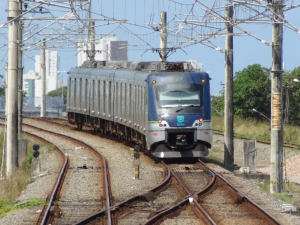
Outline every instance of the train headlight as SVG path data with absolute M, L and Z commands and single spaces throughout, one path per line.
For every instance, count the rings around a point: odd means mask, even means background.
M 158 119 L 158 122 L 159 124 L 162 123 L 162 119 Z
M 156 84 L 156 80 L 153 80 L 152 83 L 155 84 Z
M 203 118 L 200 118 L 199 121 L 201 123 L 204 121 Z
M 205 79 L 202 79 L 202 83 L 206 82 L 205 81 Z

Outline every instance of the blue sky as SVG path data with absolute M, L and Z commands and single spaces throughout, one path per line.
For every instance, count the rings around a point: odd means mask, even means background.
M 173 18 L 173 13 L 180 14 L 185 14 L 189 12 L 191 6 L 178 3 L 192 3 L 196 1 L 192 0 L 155 0 L 151 1 L 141 0 L 92 0 L 92 18 L 100 18 L 101 13 L 109 17 L 113 17 L 117 19 L 126 19 L 132 23 L 142 26 L 150 22 L 159 23 L 159 12 L 163 10 L 168 12 L 168 19 Z M 196 44 L 182 49 L 185 51 L 178 50 L 169 57 L 167 61 L 183 61 L 191 59 L 203 63 L 205 71 L 209 72 L 212 79 L 211 84 L 211 93 L 217 95 L 223 87 L 219 84 L 224 82 L 224 54 L 220 52 L 200 44 Z M 272 51 L 271 47 L 264 44 L 252 37 L 240 36 L 234 37 L 234 72 L 240 71 L 250 65 L 255 64 L 259 64 L 270 69 L 272 61 L 271 55 Z M 300 34 L 287 28 L 284 28 L 283 59 L 286 70 L 292 70 L 300 65 Z M 76 51 L 71 49 L 65 48 L 61 45 L 54 50 L 58 50 L 60 57 L 60 70 L 67 71 L 72 67 L 76 66 L 77 62 Z M 159 60 L 158 54 L 151 51 L 146 51 L 148 47 L 144 47 L 130 48 L 128 54 L 129 60 L 140 61 L 154 61 Z M 112 25 L 110 26 L 98 26 L 95 33 L 104 33 L 111 32 L 117 35 L 118 40 L 122 40 L 132 42 L 136 41 L 140 44 L 146 44 L 121 29 L 116 29 L 118 25 Z M 254 35 L 268 42 L 272 40 L 272 31 L 270 25 L 249 24 L 242 27 Z M 25 52 L 24 61 L 25 73 L 34 68 L 34 55 L 40 54 L 39 48 Z M 285 13 L 285 19 L 300 30 L 300 8 L 296 8 Z M 6 22 L 8 14 L 5 10 L 8 8 L 7 0 L 0 0 L 0 25 Z M 0 74 L 5 74 L 5 64 L 7 60 L 7 47 L 0 49 Z M 127 25 L 126 26 L 132 33 L 145 34 L 152 33 L 154 31 L 140 27 Z M 152 35 L 145 35 L 145 42 L 151 41 L 152 47 L 160 47 L 156 45 L 159 41 L 157 37 L 158 33 Z M 7 42 L 7 29 L 3 27 L 0 31 L 0 46 Z M 225 38 L 223 37 L 211 39 L 215 45 L 223 49 Z M 46 10 L 48 9 L 55 15 L 64 12 L 57 12 L 58 7 L 52 7 L 44 6 Z M 201 5 L 195 4 L 195 13 L 201 14 Z M 37 35 L 31 39 L 30 42 L 38 41 L 41 36 Z M 47 14 L 35 15 L 38 17 L 47 16 Z M 207 1 L 203 0 L 202 2 L 208 4 L 213 1 Z M 104 24 L 97 20 L 96 25 Z M 240 32 L 235 28 L 235 32 Z M 157 38 L 154 42 L 153 38 Z M 50 42 L 47 46 L 51 46 Z

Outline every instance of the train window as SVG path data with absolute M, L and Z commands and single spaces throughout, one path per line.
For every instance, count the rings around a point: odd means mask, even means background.
M 73 106 L 75 109 L 76 105 L 76 92 L 77 94 L 76 89 L 77 89 L 76 84 L 76 77 L 74 80 L 74 84 L 73 88 L 74 86 L 73 99 Z
M 160 109 L 168 109 L 170 110 L 175 109 L 176 111 L 180 110 L 185 110 L 184 113 L 198 113 L 202 113 L 203 109 L 203 84 L 189 83 L 170 83 L 168 84 L 156 85 L 155 90 L 157 106 Z
M 96 105 L 97 109 L 98 112 L 100 112 L 100 108 L 101 98 L 101 86 L 100 88 L 101 83 L 99 79 L 98 81 L 97 88 L 97 95 L 96 93 L 97 97 L 96 99 L 97 99 Z
M 82 86 L 82 80 L 81 77 L 78 86 L 79 84 L 79 104 L 78 105 L 81 110 L 81 101 L 82 89 L 81 84 Z
M 111 114 L 111 97 L 112 95 L 111 90 L 112 92 L 111 87 L 111 81 L 109 81 L 109 82 L 108 86 L 109 84 L 108 89 L 108 113 Z
M 122 83 L 122 87 L 121 96 L 120 95 L 121 99 L 121 111 L 122 109 L 121 113 L 122 111 L 121 115 L 122 119 L 124 117 L 125 120 L 124 114 L 125 116 L 125 109 L 124 111 L 125 107 L 124 105 L 125 101 L 125 98 L 126 100 L 125 95 L 125 83 Z
M 86 79 L 85 82 L 85 109 L 89 108 L 87 107 L 88 99 L 88 79 Z
M 139 86 L 136 86 L 137 97 L 136 102 L 136 112 L 140 112 L 139 108 L 140 106 L 140 100 L 139 102 L 140 97 Z M 137 121 L 139 121 L 139 117 L 140 113 L 135 114 L 137 115 Z
M 130 116 L 131 116 L 131 110 L 132 100 L 132 92 L 131 94 L 132 90 L 132 84 L 129 84 L 129 92 L 128 90 L 129 94 L 129 103 L 128 112 L 128 116 Z M 131 119 L 131 117 L 130 117 L 130 121 Z
M 105 90 L 106 92 L 105 81 L 102 81 L 102 86 L 101 86 L 103 90 L 102 89 L 101 103 L 102 101 L 101 105 L 102 104 L 101 106 L 104 107 L 102 109 L 103 113 L 106 113 L 105 106 L 105 98 L 106 94 Z M 101 109 L 100 108 L 100 101 L 99 104 L 99 113 Z
M 131 110 L 132 114 L 132 120 L 135 121 L 136 119 L 136 112 L 135 114 L 136 110 L 136 99 L 137 99 L 136 95 L 137 97 L 136 92 L 136 86 L 135 84 L 132 88 L 132 112 Z
M 124 98 L 124 119 L 127 119 L 127 114 L 128 116 L 127 111 L 128 111 L 127 107 L 126 107 L 128 103 L 127 94 L 128 88 L 127 83 L 124 83 L 124 92 L 126 93 L 123 94 Z
M 96 94 L 95 89 L 95 80 L 93 80 L 92 83 L 92 88 L 91 93 L 92 91 L 92 97 L 91 95 L 92 99 L 92 106 L 91 107 L 94 112 L 95 110 L 95 105 L 96 97 L 95 92 Z
M 144 87 L 142 87 L 142 104 L 141 102 L 142 106 L 142 121 L 144 121 L 145 117 L 144 119 L 145 109 L 145 103 L 144 99 L 145 91 Z

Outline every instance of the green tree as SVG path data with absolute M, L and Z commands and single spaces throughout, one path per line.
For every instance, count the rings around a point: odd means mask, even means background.
M 295 69 L 288 73 L 284 73 L 283 76 L 283 102 L 284 122 L 286 123 L 300 125 L 300 100 L 299 102 L 300 96 L 300 84 L 299 82 L 295 82 L 292 80 L 296 79 L 300 80 L 300 67 L 295 68 Z
M 271 86 L 270 79 L 270 69 L 265 68 L 258 64 L 254 64 L 249 66 L 241 71 L 236 72 L 234 79 L 234 85 L 233 92 L 234 90 L 233 101 L 235 111 L 235 115 L 238 115 L 244 118 L 251 117 L 256 118 L 260 120 L 265 118 L 260 115 L 252 110 L 254 109 L 270 118 L 270 90 Z
M 67 86 L 63 86 L 63 87 L 57 89 L 49 92 L 46 96 L 47 97 L 61 97 L 63 94 L 63 100 L 64 98 L 63 102 L 65 105 L 67 98 Z
M 6 89 L 4 84 L 2 82 L 2 85 L 0 87 L 0 96 L 5 96 L 5 91 Z M 0 79 L 3 79 L 3 75 L 0 75 Z
M 218 116 L 223 116 L 224 114 L 224 93 L 223 90 L 220 94 L 222 95 L 220 96 L 212 96 L 211 99 L 212 114 Z

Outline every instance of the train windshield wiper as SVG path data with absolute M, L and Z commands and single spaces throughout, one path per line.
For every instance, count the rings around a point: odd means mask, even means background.
M 183 107 L 175 111 L 178 112 L 184 109 L 191 107 L 197 107 L 194 105 L 190 105 Z

